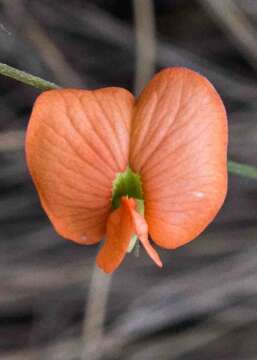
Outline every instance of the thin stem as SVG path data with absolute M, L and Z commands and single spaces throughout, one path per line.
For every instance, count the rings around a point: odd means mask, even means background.
M 20 36 L 30 43 L 43 61 L 52 72 L 54 74 L 56 81 L 60 82 L 65 87 L 69 86 L 80 87 L 83 85 L 80 77 L 69 63 L 54 41 L 31 13 L 26 5 L 25 0 L 12 0 L 11 2 L 8 0 L 1 0 L 4 6 L 4 10 L 6 11 L 6 14 L 9 18 L 11 22 L 13 18 L 17 18 L 18 26 L 20 30 Z
M 229 172 L 239 175 L 257 180 L 257 167 L 256 167 L 249 165 L 236 162 L 230 160 L 228 163 L 228 168 Z
M 85 311 L 86 313 L 84 319 L 82 338 L 82 360 L 99 360 L 102 356 L 102 350 L 101 346 L 103 335 L 103 331 L 104 323 L 106 312 L 107 301 L 111 283 L 112 276 L 104 273 L 100 270 L 96 264 L 94 265 L 91 282 L 89 289 L 89 293 L 88 300 Z
M 26 72 L 22 71 L 3 63 L 0 63 L 0 74 L 16 80 L 28 85 L 32 86 L 41 90 L 47 90 L 59 88 L 59 86 L 51 82 L 45 80 L 41 78 L 30 74 Z

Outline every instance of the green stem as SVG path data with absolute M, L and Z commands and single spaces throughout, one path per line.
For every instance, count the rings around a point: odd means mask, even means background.
M 11 78 L 21 82 L 28 85 L 32 86 L 41 90 L 47 90 L 59 88 L 59 86 L 51 82 L 45 80 L 41 78 L 30 74 L 26 72 L 22 71 L 3 63 L 0 63 L 0 74 Z
M 236 162 L 232 161 L 229 161 L 228 164 L 228 168 L 229 172 L 239 175 L 257 180 L 257 167 Z

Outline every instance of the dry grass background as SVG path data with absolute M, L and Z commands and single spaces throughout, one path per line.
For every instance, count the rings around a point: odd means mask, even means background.
M 200 238 L 187 246 L 171 252 L 160 252 L 165 264 L 164 270 L 157 269 L 142 251 L 140 258 L 129 256 L 113 278 L 108 300 L 104 333 L 101 343 L 103 359 L 142 360 L 196 360 L 200 359 L 252 360 L 257 358 L 257 181 L 230 175 L 229 193 L 225 205 L 216 220 Z M 82 322 L 97 247 L 82 247 L 60 239 L 54 232 L 42 211 L 25 165 L 23 146 L 24 133 L 32 105 L 38 91 L 1 76 L 0 81 L 0 311 L 0 360 L 74 360 L 80 358 Z M 136 37 L 133 16 L 133 1 L 100 1 L 0 0 L 0 45 L 1 61 L 23 69 L 64 86 L 91 88 L 113 85 L 134 89 L 137 60 L 136 55 Z M 257 143 L 256 99 L 257 95 L 256 71 L 257 67 L 257 4 L 252 0 L 175 1 L 155 0 L 156 37 L 156 53 L 155 70 L 165 66 L 181 65 L 191 67 L 208 77 L 216 86 L 224 100 L 229 114 L 230 136 L 230 159 L 256 165 Z

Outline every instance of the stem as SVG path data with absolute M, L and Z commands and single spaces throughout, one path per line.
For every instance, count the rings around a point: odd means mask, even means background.
M 228 163 L 228 168 L 229 172 L 239 175 L 257 180 L 257 167 L 256 167 L 249 165 L 236 162 L 230 160 Z
M 0 63 L 0 74 L 16 80 L 28 85 L 32 86 L 41 90 L 47 90 L 59 88 L 59 86 L 51 82 L 45 80 L 41 78 L 30 74 L 26 72 L 22 71 L 3 63 Z
M 88 300 L 85 311 L 86 313 L 84 319 L 82 338 L 82 360 L 99 360 L 102 356 L 102 349 L 101 345 L 102 343 L 104 322 L 105 318 L 106 312 L 107 301 L 111 283 L 112 276 L 104 273 L 100 270 L 95 263 L 93 270 L 91 282 L 89 289 L 89 293 Z

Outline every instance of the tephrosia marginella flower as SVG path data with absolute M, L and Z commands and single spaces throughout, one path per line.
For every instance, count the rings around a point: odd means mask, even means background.
M 94 244 L 102 240 L 103 244 L 97 257 L 97 263 L 106 272 L 112 272 L 119 266 L 127 251 L 132 249 L 136 241 L 140 242 L 157 265 L 162 266 L 159 256 L 149 240 L 149 234 L 154 243 L 166 249 L 173 249 L 186 243 L 198 236 L 215 217 L 225 198 L 227 187 L 227 121 L 224 106 L 219 96 L 208 80 L 193 71 L 183 68 L 168 68 L 157 74 L 149 83 L 137 99 L 126 89 L 111 87 L 92 91 L 69 89 L 52 90 L 45 92 L 36 100 L 29 124 L 26 139 L 26 153 L 29 169 L 40 197 L 42 205 L 58 233 L 63 237 L 81 244 Z

